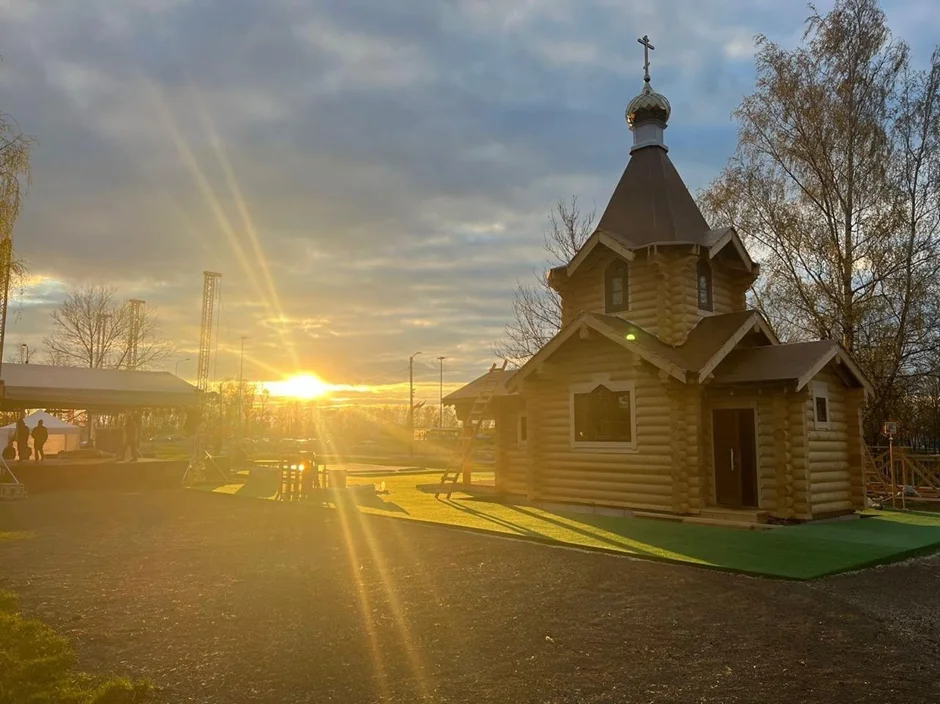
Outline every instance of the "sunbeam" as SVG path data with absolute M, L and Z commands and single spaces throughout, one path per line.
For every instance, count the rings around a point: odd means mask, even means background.
M 217 160 L 224 174 L 227 185 L 235 202 L 251 247 L 253 256 L 264 278 L 268 292 L 267 305 L 275 312 L 279 319 L 285 317 L 270 269 L 266 254 L 257 235 L 248 207 L 236 178 L 220 135 L 200 93 L 193 83 L 189 83 L 189 91 L 201 121 L 208 135 Z M 291 361 L 295 367 L 300 367 L 293 339 L 280 327 L 278 331 L 283 346 L 291 356 Z
M 167 106 L 160 88 L 150 80 L 148 83 L 163 124 L 170 135 L 184 164 L 192 176 L 213 215 L 220 230 L 225 234 L 243 272 L 256 291 L 258 296 L 269 304 L 266 300 L 263 288 L 255 275 L 254 266 L 244 252 L 238 237 L 225 213 L 223 208 L 191 148 L 179 130 L 174 119 Z

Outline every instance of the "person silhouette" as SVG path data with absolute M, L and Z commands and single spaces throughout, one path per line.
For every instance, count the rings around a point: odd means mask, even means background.
M 30 454 L 29 442 L 30 430 L 21 416 L 16 422 L 16 436 L 18 457 L 18 461 L 22 461 L 29 458 Z
M 44 424 L 43 420 L 39 419 L 36 427 L 32 430 L 32 435 L 34 443 L 34 447 L 37 462 L 45 460 L 44 445 L 48 439 L 48 430 Z

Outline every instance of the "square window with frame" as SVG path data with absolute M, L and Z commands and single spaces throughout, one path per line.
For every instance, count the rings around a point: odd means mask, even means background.
M 828 386 L 823 382 L 813 382 L 813 405 L 814 425 L 815 429 L 829 429 L 831 426 L 831 410 L 829 401 Z
M 571 389 L 571 440 L 573 448 L 579 448 L 619 451 L 636 449 L 635 386 L 633 382 L 603 383 L 580 385 Z

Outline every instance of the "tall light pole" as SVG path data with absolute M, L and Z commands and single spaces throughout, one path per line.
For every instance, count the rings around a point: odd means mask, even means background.
M 413 456 L 414 444 L 414 379 L 413 368 L 414 358 L 423 353 L 417 352 L 409 356 L 409 410 L 408 419 L 409 441 L 409 455 Z
M 175 362 L 174 375 L 178 377 L 178 369 L 179 365 L 181 362 L 190 361 L 191 358 L 184 358 L 180 359 Z
M 440 406 L 439 423 L 439 427 L 443 428 L 443 361 L 447 358 L 444 356 L 436 357 L 440 363 Z
M 244 347 L 245 340 L 249 337 L 242 335 L 240 338 L 241 343 L 238 385 L 237 389 L 238 393 L 237 410 L 238 414 L 237 421 L 237 437 L 241 438 L 242 432 L 242 426 L 244 422 L 243 417 L 243 396 L 244 392 L 243 379 Z

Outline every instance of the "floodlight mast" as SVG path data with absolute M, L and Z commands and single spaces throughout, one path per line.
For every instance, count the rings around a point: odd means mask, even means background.
M 220 285 L 221 273 L 204 271 L 204 280 L 200 337 L 200 345 L 197 369 L 197 389 L 203 394 L 208 391 L 209 367 L 210 363 L 214 313 L 217 291 Z
M 214 312 L 222 274 L 217 272 L 204 271 L 204 278 L 200 337 L 200 346 L 197 367 L 197 392 L 199 396 L 198 414 L 193 445 L 193 450 L 189 465 L 183 479 L 184 485 L 188 481 L 201 481 L 205 479 L 206 461 L 227 480 L 224 472 L 211 460 L 206 449 L 206 429 L 205 418 L 206 412 Z

